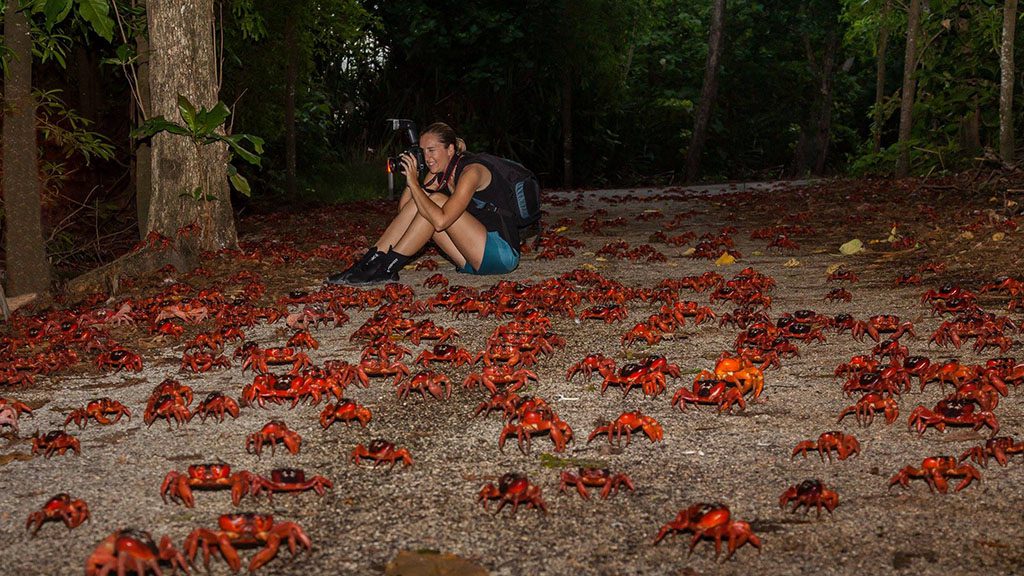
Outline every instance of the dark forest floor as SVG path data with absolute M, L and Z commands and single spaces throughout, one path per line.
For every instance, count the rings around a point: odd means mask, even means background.
M 532 368 L 540 379 L 519 393 L 543 397 L 575 433 L 575 442 L 557 454 L 546 434 L 535 437 L 529 455 L 518 451 L 514 438 L 499 452 L 500 416 L 471 417 L 487 394 L 461 384 L 474 367 L 441 368 L 454 383 L 451 399 L 397 398 L 390 381 L 375 378 L 367 389 L 352 384 L 345 393 L 374 414 L 366 428 L 335 423 L 325 431 L 316 420 L 324 405 L 243 407 L 238 419 L 145 426 L 141 417 L 153 387 L 170 376 L 195 389 L 195 405 L 216 389 L 236 398 L 253 377 L 239 362 L 202 374 L 178 371 L 187 341 L 218 326 L 213 320 L 186 325 L 182 337 L 156 337 L 142 318 L 133 326 L 99 327 L 144 360 L 141 373 L 100 372 L 86 351 L 80 364 L 38 378 L 33 386 L 0 387 L 0 395 L 28 403 L 36 414 L 20 418 L 20 435 L 5 429 L 0 443 L 0 545 L 6 574 L 76 574 L 102 538 L 128 525 L 172 538 L 176 546 L 196 527 L 214 528 L 219 514 L 252 510 L 303 526 L 313 547 L 292 560 L 284 547 L 260 574 L 468 574 L 473 564 L 493 574 L 1008 573 L 1023 571 L 1024 463 L 1018 455 L 980 469 L 982 480 L 957 493 L 933 494 L 923 480 L 890 488 L 890 477 L 930 455 L 960 455 L 989 438 L 989 428 L 908 431 L 908 416 L 918 404 L 931 408 L 952 390 L 933 384 L 898 395 L 899 418 L 888 426 L 880 414 L 869 427 L 836 416 L 860 396 L 847 397 L 833 371 L 856 354 L 870 354 L 875 342 L 825 329 L 826 342 L 797 343 L 799 354 L 766 371 L 764 393 L 744 409 L 718 414 L 714 406 L 674 407 L 671 398 L 733 346 L 740 328 L 689 322 L 658 344 L 621 345 L 621 335 L 659 310 L 661 303 L 632 299 L 625 320 L 608 324 L 551 313 L 551 330 L 567 342 Z M 747 266 L 773 278 L 770 318 L 807 308 L 830 317 L 846 312 L 861 320 L 888 313 L 912 322 L 917 335 L 900 338 L 911 354 L 978 365 L 995 356 L 1021 355 L 1018 330 L 1006 328 L 1010 350 L 929 346 L 929 338 L 949 316 L 936 316 L 920 295 L 949 283 L 973 291 L 1001 276 L 1019 276 L 1023 252 L 1017 227 L 1024 177 L 975 172 L 943 180 L 828 181 L 808 187 L 761 191 L 725 187 L 722 194 L 698 195 L 679 190 L 551 193 L 546 221 L 562 237 L 581 243 L 570 255 L 549 260 L 525 253 L 518 270 L 502 278 L 460 275 L 436 253 L 420 257 L 440 264 L 438 271 L 406 269 L 400 278 L 421 301 L 442 291 L 422 284 L 439 271 L 453 284 L 484 290 L 502 279 L 534 286 L 575 270 L 596 272 L 629 288 L 653 288 L 663 281 L 715 271 L 728 280 Z M 266 289 L 256 304 L 297 311 L 277 300 L 299 290 L 315 295 L 324 276 L 340 268 L 384 225 L 391 206 L 372 203 L 249 216 L 239 223 L 243 251 L 213 258 L 200 270 L 143 277 L 112 300 L 89 306 L 113 309 L 186 282 L 197 290 L 215 288 L 231 299 L 252 282 L 239 272 L 255 272 Z M 312 492 L 245 499 L 235 508 L 227 492 L 197 492 L 195 509 L 162 502 L 159 485 L 168 471 L 215 460 L 265 476 L 274 468 L 294 467 L 329 478 L 335 486 L 321 497 Z M 689 534 L 672 535 L 654 546 L 658 528 L 698 501 L 723 503 L 761 539 L 762 549 L 744 545 L 728 560 L 716 559 L 712 542 L 704 539 L 688 557 Z M 565 379 L 567 368 L 591 353 L 604 353 L 620 365 L 648 354 L 662 354 L 683 372 L 656 398 L 612 388 L 601 395 L 600 380 Z M 71 410 L 104 395 L 128 405 L 133 417 L 110 426 L 67 427 L 81 442 L 81 456 L 30 457 L 32 432 L 60 429 Z M 548 511 L 484 512 L 476 497 L 482 486 L 511 471 L 523 472 L 540 488 Z M 559 493 L 559 472 L 583 464 L 597 464 L 630 475 L 636 490 L 586 501 L 571 491 Z M 311 331 L 321 346 L 308 354 L 319 367 L 334 359 L 357 363 L 365 342 L 349 339 L 376 309 L 347 308 L 348 322 Z M 87 500 L 93 519 L 74 531 L 49 522 L 34 537 L 24 530 L 25 517 L 59 491 Z M 475 354 L 498 326 L 513 319 L 437 311 L 405 315 L 456 329 L 461 335 L 452 342 Z M 597 425 L 633 409 L 660 421 L 665 440 L 651 443 L 641 432 L 625 447 L 586 438 Z M 303 437 L 300 453 L 256 456 L 245 451 L 245 438 L 271 419 L 282 419 Z M 840 495 L 833 514 L 780 510 L 779 497 L 788 487 L 816 477 Z M 858 437 L 862 453 L 833 463 L 791 455 L 796 444 L 834 429 Z M 354 445 L 383 437 L 409 450 L 415 463 L 409 468 L 357 466 L 348 461 Z M 728 227 L 740 257 L 732 264 L 689 256 L 696 239 L 670 245 L 653 235 L 718 234 Z M 1020 436 L 1024 420 L 1020 391 L 1011 386 L 994 411 L 1002 436 Z M 281 347 L 293 332 L 281 321 L 243 329 L 248 340 Z M 977 297 L 984 310 L 1020 323 L 1020 311 L 1007 311 L 1008 295 L 993 290 Z M 798 247 L 775 250 L 752 232 L 787 225 Z M 630 260 L 601 250 L 621 240 L 620 252 L 648 243 L 665 261 Z M 737 305 L 683 288 L 677 296 L 727 315 Z M 923 272 L 921 285 L 895 286 L 895 279 L 928 266 L 945 269 Z M 857 283 L 827 280 L 839 265 L 859 276 Z M 431 344 L 395 340 L 412 351 L 407 364 Z M 858 238 L 865 250 L 844 256 L 839 247 Z M 837 287 L 850 291 L 850 302 L 825 299 Z M 12 334 L 21 336 L 33 321 L 18 316 Z M 215 559 L 209 573 L 229 574 L 226 564 Z M 46 350 L 44 341 L 18 354 Z M 568 282 L 580 294 L 589 287 Z M 594 304 L 576 304 L 577 314 Z

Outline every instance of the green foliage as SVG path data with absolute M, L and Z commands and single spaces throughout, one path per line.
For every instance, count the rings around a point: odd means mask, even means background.
M 131 133 L 132 138 L 147 139 L 159 133 L 164 132 L 189 138 L 196 147 L 222 142 L 228 145 L 230 152 L 228 170 L 229 180 L 234 188 L 248 197 L 251 193 L 248 181 L 230 163 L 231 156 L 237 155 L 251 165 L 260 166 L 264 143 L 262 138 L 248 134 L 224 134 L 224 126 L 231 114 L 226 104 L 219 102 L 209 110 L 204 107 L 197 109 L 185 96 L 178 94 L 178 110 L 183 123 L 178 123 L 168 120 L 161 115 L 149 118 Z M 187 193 L 199 199 L 211 199 L 198 190 Z M 251 151 L 246 145 L 252 146 Z
M 78 115 L 75 111 L 68 109 L 59 96 L 60 90 L 43 91 L 34 89 L 33 96 L 37 103 L 36 115 L 39 131 L 43 141 L 48 147 L 58 149 L 60 158 L 69 159 L 75 155 L 82 156 L 87 165 L 94 157 L 108 161 L 114 157 L 114 147 L 105 136 L 89 130 L 92 122 Z

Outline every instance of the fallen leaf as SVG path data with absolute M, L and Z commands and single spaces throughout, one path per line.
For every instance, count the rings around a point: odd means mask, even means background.
M 835 272 L 841 268 L 842 264 L 833 264 L 828 266 L 826 270 L 826 274 L 831 274 Z
M 724 266 L 733 264 L 736 260 L 730 253 L 724 252 L 714 263 L 719 266 Z
M 596 271 L 598 267 L 594 265 L 589 263 L 584 263 L 580 266 L 583 268 L 592 271 Z
M 975 236 L 969 231 L 965 231 L 959 236 L 963 239 L 968 240 L 972 240 Z
M 764 255 L 761 251 L 757 250 L 756 250 L 752 252 L 752 256 L 760 256 Z
M 997 232 L 992 235 L 992 240 L 997 242 L 1002 240 L 1005 238 L 1005 234 L 1002 232 Z
M 841 245 L 840 252 L 845 255 L 852 255 L 864 250 L 863 243 L 860 239 L 853 239 Z
M 561 233 L 564 232 L 568 230 L 568 227 L 564 226 L 562 226 L 560 227 L 555 229 L 556 234 L 557 233 Z
M 607 260 L 606 258 L 599 256 L 595 258 L 596 261 L 601 262 L 606 262 Z
M 690 247 L 685 251 L 683 253 L 684 256 L 689 256 L 696 252 L 694 247 Z
M 790 259 L 782 265 L 785 267 L 790 268 L 802 266 L 800 262 L 794 258 L 790 258 Z

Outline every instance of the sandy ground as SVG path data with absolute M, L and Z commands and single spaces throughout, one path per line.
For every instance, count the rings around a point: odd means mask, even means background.
M 238 420 L 145 427 L 140 418 L 151 387 L 170 375 L 195 388 L 197 401 L 214 389 L 234 394 L 253 377 L 238 366 L 200 376 L 177 372 L 183 344 L 145 349 L 143 373 L 106 375 L 93 370 L 41 380 L 35 388 L 3 392 L 37 407 L 34 419 L 22 419 L 20 438 L 8 432 L 0 444 L 0 544 L 3 574 L 78 574 L 97 543 L 115 529 L 131 526 L 171 537 L 178 546 L 195 527 L 215 528 L 218 515 L 236 511 L 262 512 L 303 526 L 314 546 L 292 559 L 284 549 L 260 574 L 382 574 L 401 550 L 435 560 L 434 552 L 458 555 L 494 574 L 983 574 L 1024 572 L 1023 465 L 1019 457 L 981 470 L 983 480 L 958 493 L 932 494 L 923 481 L 889 488 L 892 474 L 931 455 L 958 455 L 988 438 L 988 429 L 953 428 L 921 434 L 907 430 L 907 415 L 919 403 L 930 407 L 945 394 L 936 386 L 903 394 L 897 423 L 860 427 L 850 417 L 837 425 L 837 413 L 852 403 L 832 374 L 837 365 L 874 344 L 827 332 L 828 342 L 800 345 L 801 355 L 766 373 L 765 393 L 745 410 L 720 415 L 711 407 L 692 407 L 683 412 L 670 404 L 671 395 L 732 346 L 737 328 L 687 324 L 673 339 L 623 350 L 618 338 L 657 309 L 655 304 L 631 303 L 627 320 L 613 324 L 553 317 L 552 327 L 568 344 L 535 366 L 540 381 L 526 392 L 546 398 L 577 435 L 565 453 L 555 454 L 547 436 L 536 436 L 530 455 L 521 453 L 512 442 L 499 452 L 500 417 L 470 418 L 484 393 L 461 388 L 468 366 L 444 370 L 456 385 L 451 400 L 397 399 L 390 383 L 375 379 L 369 388 L 349 387 L 348 396 L 374 411 L 367 429 L 336 424 L 324 431 L 316 421 L 322 406 L 244 408 Z M 573 257 L 541 262 L 528 255 L 508 280 L 533 283 L 584 266 L 631 286 L 652 287 L 662 280 L 716 270 L 727 278 L 748 265 L 775 278 L 771 316 L 808 307 L 824 314 L 896 314 L 915 323 L 918 338 L 903 338 L 911 353 L 978 363 L 993 355 L 926 345 L 941 320 L 918 301 L 925 288 L 938 288 L 938 278 L 929 277 L 921 287 L 891 287 L 895 273 L 944 256 L 938 249 L 893 253 L 876 244 L 856 256 L 841 256 L 838 245 L 847 240 L 885 237 L 886 216 L 854 222 L 845 217 L 866 205 L 838 197 L 815 204 L 804 193 L 739 191 L 739 195 L 670 198 L 647 193 L 642 200 L 622 201 L 620 193 L 560 194 L 567 202 L 551 207 L 548 222 L 574 217 L 564 234 L 586 243 Z M 297 467 L 332 480 L 334 488 L 321 497 L 311 492 L 245 500 L 236 509 L 227 492 L 196 492 L 196 508 L 163 503 L 158 489 L 167 471 L 214 460 L 266 476 L 275 467 Z M 594 253 L 608 241 L 643 243 L 676 213 L 695 212 L 677 231 L 709 232 L 734 223 L 741 259 L 730 267 L 684 256 L 687 246 L 655 245 L 669 260 L 653 264 L 598 258 Z M 568 367 L 594 351 L 615 357 L 620 364 L 639 353 L 663 354 L 685 372 L 662 395 L 649 399 L 637 390 L 628 395 L 564 377 Z M 660 526 L 695 502 L 723 502 L 762 539 L 761 551 L 746 545 L 725 562 L 706 539 L 688 556 L 689 534 L 679 534 L 652 545 Z M 29 457 L 32 431 L 61 428 L 68 411 L 98 396 L 111 396 L 133 409 L 134 418 L 106 428 L 92 424 L 80 431 L 82 456 Z M 540 488 L 549 511 L 485 512 L 475 498 L 481 487 L 510 471 L 523 472 Z M 604 500 L 559 492 L 559 472 L 581 461 L 597 462 L 629 475 L 637 488 Z M 664 441 L 653 443 L 638 435 L 628 447 L 585 439 L 595 426 L 627 410 L 641 410 L 664 426 Z M 25 517 L 59 491 L 87 500 L 93 520 L 70 532 L 59 523 L 46 523 L 35 537 L 24 531 Z M 766 252 L 765 241 L 748 238 L 753 228 L 776 224 L 810 205 L 816 235 L 799 239 L 803 247 L 783 254 Z M 787 487 L 815 477 L 840 494 L 840 506 L 830 515 L 780 510 L 778 500 Z M 855 435 L 863 446 L 861 455 L 832 463 L 790 456 L 794 445 L 832 429 Z M 373 312 L 352 310 L 348 325 L 315 331 L 322 347 L 310 354 L 316 364 L 335 358 L 356 362 L 361 348 L 348 337 Z M 271 419 L 282 419 L 303 437 L 301 453 L 247 454 L 244 439 Z M 410 451 L 415 462 L 410 468 L 357 466 L 347 460 L 353 446 L 383 437 Z M 502 319 L 453 316 L 441 310 L 423 316 L 462 332 L 456 343 L 475 353 Z M 315 287 L 334 264 L 313 259 L 305 266 L 263 271 L 278 283 L 268 296 Z M 827 268 L 840 262 L 859 275 L 850 303 L 825 301 Z M 1003 435 L 1017 435 L 1023 419 L 1019 391 L 1012 391 L 996 410 Z M 629 223 L 585 235 L 577 223 L 598 208 Z M 248 338 L 265 345 L 282 344 L 289 334 L 280 324 L 249 331 Z M 421 285 L 434 272 L 407 270 L 400 276 L 422 299 L 437 292 Z M 441 267 L 452 283 L 485 288 L 498 279 L 457 274 Z M 990 279 L 963 267 L 950 269 L 971 289 Z M 1005 314 L 1005 297 L 987 295 L 979 302 L 993 313 Z M 438 570 L 405 573 L 462 574 L 453 563 L 440 562 Z M 660 208 L 664 217 L 639 222 L 637 215 Z M 684 292 L 681 297 L 708 304 L 708 294 Z M 228 567 L 217 559 L 208 573 L 228 574 Z M 712 307 L 720 315 L 734 307 L 720 302 Z M 256 552 L 242 551 L 243 563 Z

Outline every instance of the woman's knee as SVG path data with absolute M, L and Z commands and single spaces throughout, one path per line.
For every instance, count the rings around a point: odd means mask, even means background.
M 448 201 L 449 197 L 448 195 L 439 192 L 435 192 L 428 195 L 433 202 L 439 206 L 443 206 Z

